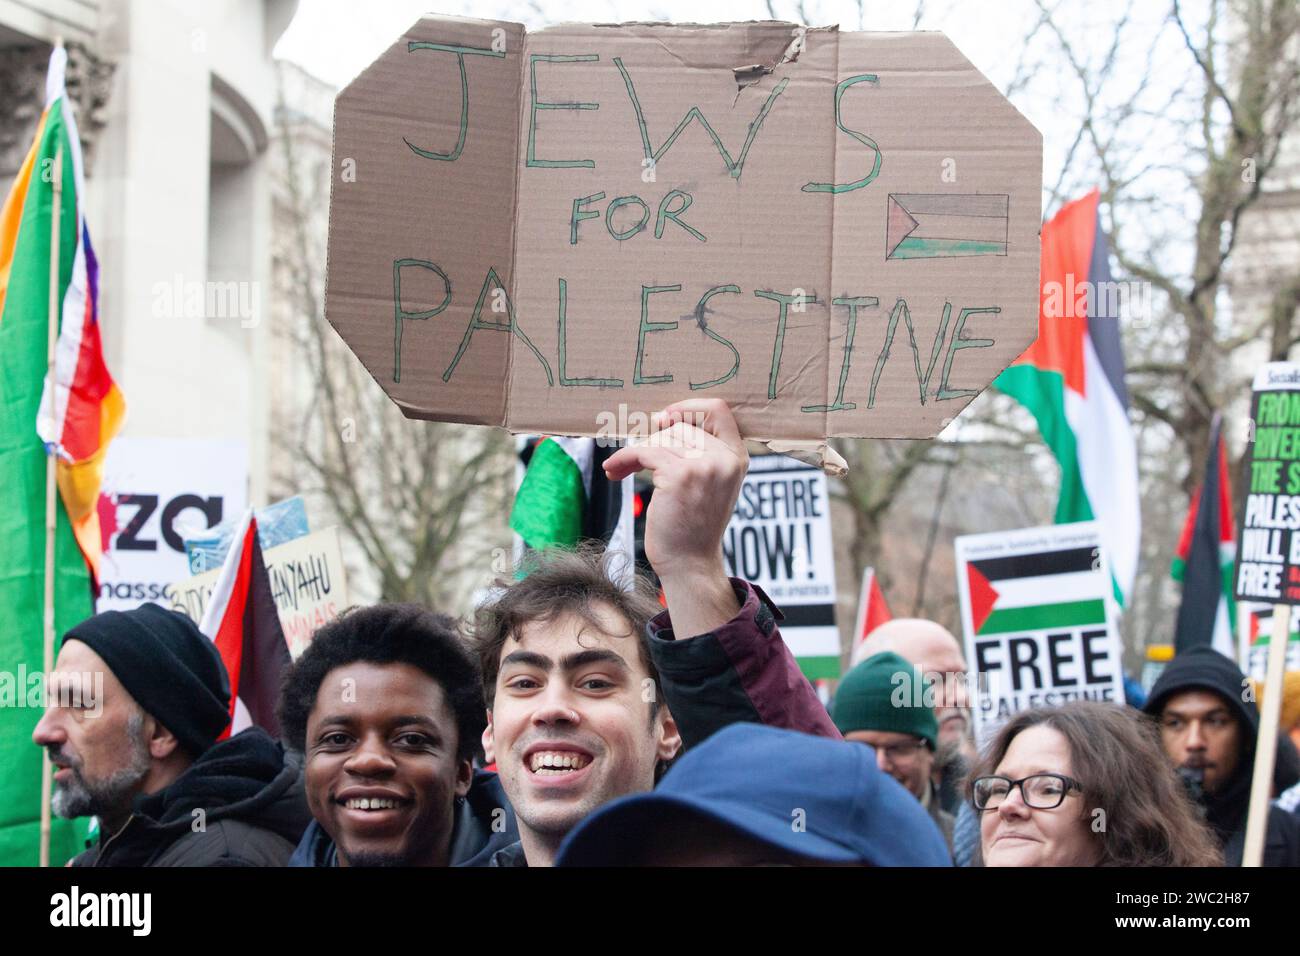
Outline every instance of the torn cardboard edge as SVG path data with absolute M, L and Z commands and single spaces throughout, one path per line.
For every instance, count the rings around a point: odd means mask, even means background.
M 715 394 L 738 408 L 737 417 L 748 440 L 757 441 L 776 451 L 793 455 L 823 468 L 829 473 L 842 473 L 845 467 L 843 460 L 828 444 L 828 439 L 833 436 L 848 437 L 883 437 L 917 439 L 930 438 L 941 429 L 941 425 L 931 434 L 921 434 L 915 423 L 922 419 L 929 426 L 929 418 L 934 417 L 933 410 L 917 409 L 922 415 L 910 414 L 910 409 L 900 400 L 901 396 L 886 396 L 876 408 L 875 418 L 868 416 L 865 423 L 860 420 L 862 413 L 858 413 L 850 418 L 846 413 L 839 413 L 832 425 L 829 409 L 820 413 L 820 427 L 825 437 L 776 438 L 770 437 L 773 432 L 790 431 L 802 432 L 805 437 L 816 429 L 787 427 L 795 421 L 788 416 L 800 410 L 798 399 L 813 403 L 821 402 L 819 407 L 826 408 L 832 404 L 832 394 L 835 390 L 834 375 L 840 365 L 840 351 L 848 351 L 839 344 L 845 339 L 843 317 L 830 307 L 829 300 L 833 294 L 861 294 L 864 290 L 858 287 L 876 282 L 878 272 L 880 281 L 875 283 L 885 287 L 881 292 L 881 302 L 885 301 L 886 289 L 890 298 L 895 294 L 910 294 L 916 278 L 897 280 L 901 270 L 896 266 L 870 266 L 865 274 L 870 278 L 868 282 L 863 282 L 863 267 L 850 261 L 838 266 L 840 252 L 836 251 L 840 244 L 835 225 L 835 215 L 841 200 L 831 200 L 830 237 L 830 258 L 820 263 L 820 268 L 827 274 L 832 285 L 838 280 L 843 281 L 847 288 L 843 290 L 828 288 L 821 293 L 822 301 L 818 303 L 818 308 L 824 308 L 828 317 L 826 324 L 827 334 L 824 343 L 816 343 L 816 348 L 823 352 L 818 361 L 831 373 L 825 376 L 816 363 L 805 359 L 805 368 L 798 368 L 799 355 L 788 355 L 789 364 L 782 371 L 779 399 L 769 395 L 766 403 L 757 392 L 736 393 L 725 394 L 725 389 Z M 793 63 L 797 63 L 804 54 L 808 37 L 812 35 L 824 36 L 830 34 L 835 34 L 834 66 L 828 75 L 829 81 L 840 81 L 840 45 L 853 37 L 861 60 L 863 34 L 843 34 L 836 27 L 816 28 L 806 28 L 799 25 L 780 21 L 748 21 L 736 23 L 698 25 L 698 32 L 717 31 L 720 39 L 727 37 L 727 30 L 740 28 L 742 32 L 731 34 L 727 44 L 718 44 L 716 57 L 709 57 L 709 44 L 692 35 L 691 25 L 679 25 L 659 23 L 606 24 L 602 25 L 573 24 L 575 41 L 591 41 L 594 29 L 612 29 L 632 27 L 642 27 L 644 31 L 628 38 L 628 45 L 630 49 L 637 43 L 650 40 L 667 50 L 681 63 L 683 69 L 692 73 L 703 70 L 720 71 L 728 69 L 714 60 L 725 62 L 730 53 L 738 51 L 740 55 L 735 58 L 742 65 L 730 67 L 730 78 L 738 87 L 734 101 L 731 97 L 733 107 L 745 89 L 770 77 L 776 71 Z M 455 383 L 468 393 L 486 396 L 484 389 L 484 375 L 505 387 L 497 387 L 501 397 L 496 402 L 483 398 L 484 404 L 473 405 L 463 402 L 458 404 L 448 399 L 443 392 L 434 391 L 432 400 L 423 397 L 427 392 L 413 392 L 408 389 L 390 389 L 385 379 L 378 373 L 374 364 L 367 361 L 367 368 L 399 405 L 408 417 L 494 425 L 505 428 L 513 433 L 535 433 L 541 430 L 558 435 L 592 435 L 592 430 L 574 421 L 573 409 L 585 409 L 594 396 L 591 390 L 571 390 L 566 394 L 561 392 L 542 395 L 549 390 L 540 389 L 536 397 L 545 401 L 516 407 L 519 401 L 514 393 L 516 384 L 522 384 L 532 388 L 531 383 L 516 383 L 516 375 L 522 375 L 522 368 L 516 371 L 515 353 L 524 347 L 517 335 L 512 332 L 508 336 L 503 348 L 490 350 L 505 353 L 497 358 L 478 362 L 479 377 L 475 380 L 471 362 L 467 361 Z M 537 307 L 541 300 L 534 289 L 525 291 L 526 304 L 520 308 L 520 294 L 521 273 L 530 271 L 520 265 L 521 250 L 525 244 L 532 241 L 534 234 L 520 227 L 521 210 L 524 199 L 521 184 L 524 173 L 524 145 L 529 139 L 530 110 L 529 105 L 529 40 L 540 37 L 549 37 L 565 33 L 566 24 L 531 33 L 521 25 L 497 21 L 472 20 L 468 18 L 452 18 L 435 17 L 423 18 L 405 33 L 384 56 L 390 56 L 395 49 L 431 39 L 441 39 L 435 32 L 444 26 L 458 25 L 479 29 L 500 26 L 506 27 L 510 35 L 510 46 L 520 43 L 519 48 L 506 54 L 512 59 L 518 59 L 518 71 L 512 95 L 517 102 L 513 116 L 514 128 L 514 165 L 506 177 L 511 179 L 511 217 L 508 260 L 503 255 L 492 261 L 496 272 L 506 277 L 499 285 L 513 304 L 513 310 L 528 319 L 528 331 L 536 335 L 535 325 L 543 324 L 548 320 Z M 896 60 L 891 68 L 896 76 L 909 77 L 913 71 L 922 80 L 919 89 L 925 88 L 928 77 L 960 69 L 960 89 L 968 89 L 979 85 L 972 83 L 972 78 L 978 78 L 996 95 L 990 84 L 961 55 L 942 34 L 929 34 L 934 40 L 916 44 L 916 52 L 923 54 L 916 67 L 901 65 Z M 1005 134 L 1014 134 L 1016 138 L 1000 140 L 998 146 L 1007 152 L 1007 160 L 998 159 L 997 162 L 1015 162 L 1016 167 L 993 165 L 993 170 L 1006 179 L 1014 172 L 1018 179 L 1023 179 L 1019 165 L 1024 164 L 1027 169 L 1033 170 L 1032 151 L 1036 148 L 1041 151 L 1041 137 L 1035 142 L 1030 138 L 1020 139 L 1021 131 L 1006 121 L 1005 111 L 993 109 L 992 114 L 1000 123 L 999 129 Z M 861 147 L 845 139 L 841 134 L 853 135 L 852 131 L 839 123 L 838 103 L 840 91 L 836 91 L 835 113 L 826 119 L 828 124 L 818 124 L 818 134 L 827 133 L 825 145 L 817 148 L 829 148 L 829 166 L 835 178 L 831 182 L 839 182 L 841 176 L 839 153 L 842 148 L 846 154 L 846 167 L 860 158 L 853 151 L 861 151 Z M 665 398 L 658 392 L 667 391 L 666 387 L 654 386 L 642 392 L 639 399 L 636 391 L 620 382 L 621 393 L 619 397 L 624 397 L 636 407 L 649 408 L 668 404 L 676 398 Z M 957 378 L 953 384 L 975 386 L 980 390 L 1020 352 L 1018 348 L 1014 353 L 1007 356 L 998 355 L 999 363 L 995 366 L 992 361 L 982 362 L 978 367 L 979 377 Z M 439 109 L 431 109 L 423 98 L 418 106 L 414 100 L 397 99 L 392 103 L 400 104 L 406 118 L 429 120 L 431 113 L 438 122 L 443 122 Z M 947 149 L 947 145 L 937 146 L 933 145 L 936 135 L 942 145 L 950 127 L 939 127 L 939 123 L 947 121 L 931 119 L 928 129 L 924 122 L 918 124 L 922 141 L 926 142 L 929 150 Z M 367 289 L 364 285 L 354 284 L 341 286 L 343 295 L 356 299 L 360 295 L 369 295 L 371 300 L 370 311 L 381 312 L 384 297 L 380 289 Z M 676 136 L 676 132 L 670 135 L 672 116 L 668 117 L 667 126 L 663 126 L 664 118 L 661 99 L 661 115 L 656 119 L 655 138 L 661 142 L 669 137 L 663 148 L 667 147 Z M 722 116 L 725 108 L 717 105 L 715 96 L 712 104 L 701 98 L 697 98 L 722 132 L 722 120 L 731 118 Z M 608 256 L 593 248 L 593 253 L 589 267 L 594 274 L 611 267 Z M 673 348 L 682 354 L 692 347 L 683 343 L 667 347 L 668 363 L 665 368 L 679 372 L 679 380 L 684 381 L 687 375 L 671 365 L 675 354 Z M 355 123 L 359 120 L 365 121 L 367 126 L 382 126 L 381 118 L 362 113 L 355 113 L 355 105 L 350 120 Z M 700 129 L 691 125 L 682 146 L 677 149 L 677 158 L 681 160 L 683 149 L 690 156 L 692 147 L 687 140 L 690 136 L 700 136 Z M 401 165 L 382 151 L 377 151 L 368 157 L 369 163 L 386 162 L 396 167 Z M 532 180 L 529 187 L 534 197 L 532 201 L 540 208 L 545 208 L 545 201 L 536 199 L 539 173 L 533 172 L 528 174 Z M 907 156 L 914 144 L 905 137 L 900 140 L 896 135 L 893 148 Z M 625 185 L 621 182 L 606 186 L 603 181 L 593 175 L 592 192 L 599 188 L 611 189 L 611 195 Z M 543 97 L 538 97 L 534 90 L 532 115 L 536 114 L 536 104 L 557 99 L 557 94 L 543 90 Z M 687 50 L 676 44 L 670 50 L 668 45 L 674 32 L 682 32 L 684 40 L 690 40 Z M 888 184 L 893 189 L 910 187 L 915 189 L 916 175 L 904 174 L 902 186 L 896 185 L 892 179 Z M 607 61 L 619 53 L 619 49 L 610 50 L 607 45 L 599 48 L 600 56 L 592 58 Z M 544 353 L 554 363 L 556 354 L 551 350 L 555 340 L 547 342 L 537 339 Z M 334 323 L 334 311 L 330 283 L 327 287 L 326 310 Z M 875 356 L 874 345 L 871 354 L 864 354 L 866 350 L 860 340 L 857 355 L 869 364 Z M 943 419 L 944 425 L 967 404 L 968 400 L 950 406 L 953 411 Z M 907 355 L 906 342 L 896 350 L 901 354 L 894 366 L 906 365 Z M 745 287 L 744 292 L 748 294 L 750 285 L 758 287 L 748 274 L 742 274 L 738 280 Z M 894 96 L 912 97 L 918 95 L 895 83 Z M 775 28 L 777 32 L 789 35 L 779 43 L 775 43 L 773 35 L 762 36 L 764 30 L 771 31 Z M 924 263 L 903 265 L 902 270 L 911 269 L 912 277 L 923 270 Z M 330 214 L 331 232 L 338 226 L 332 194 Z M 474 336 L 472 348 L 481 351 L 486 347 L 483 336 Z M 729 147 L 734 149 L 740 144 L 737 140 L 733 145 L 734 129 L 723 134 Z M 556 417 L 567 419 L 563 424 L 558 421 L 551 423 L 544 420 L 550 413 L 552 408 L 556 409 Z M 565 92 L 569 99 L 596 99 L 596 96 L 586 97 L 575 94 L 571 85 Z M 952 128 L 951 137 L 955 146 L 963 129 L 960 125 Z M 925 326 L 933 320 L 928 313 L 918 330 L 924 335 L 930 331 Z M 1009 338 L 1006 323 L 996 328 L 1001 339 Z M 966 294 L 966 289 L 958 287 L 956 291 L 943 293 L 955 298 Z M 603 166 L 608 160 L 607 152 L 593 152 Z M 348 321 L 357 321 L 346 316 L 336 327 L 343 333 Z M 471 72 L 471 84 L 482 84 L 481 74 Z M 678 110 L 673 116 L 679 115 L 684 104 L 680 100 L 668 110 Z M 531 362 L 532 358 L 525 352 L 520 352 L 520 363 Z M 531 266 L 535 272 L 538 267 L 538 256 L 530 255 Z M 665 86 L 661 77 L 659 95 L 663 96 L 663 89 L 673 90 L 671 83 Z M 882 188 L 872 193 L 873 198 L 882 198 L 887 189 Z M 929 342 L 927 338 L 919 344 L 926 353 L 930 353 Z M 547 53 L 555 53 L 558 49 L 553 45 L 540 48 Z M 1036 237 L 1039 226 L 1039 218 L 1035 207 L 1034 224 Z M 339 117 L 339 108 L 343 101 L 343 93 L 336 105 L 336 125 Z M 742 31 L 750 27 L 754 27 L 756 36 L 752 37 Z M 673 181 L 664 185 L 682 185 L 691 186 L 690 182 Z M 532 227 L 536 229 L 537 215 L 535 210 L 531 213 Z M 619 400 L 603 394 L 599 400 L 607 402 Z M 983 271 L 979 261 L 973 264 L 972 272 Z M 356 208 L 344 211 L 346 216 L 356 217 Z M 609 309 L 609 302 L 597 299 L 597 305 Z M 1008 191 L 1021 192 L 1023 187 L 1014 187 L 1007 183 Z M 528 283 L 536 287 L 536 277 L 529 273 Z M 897 53 L 900 48 L 909 49 L 900 43 L 900 47 L 892 48 L 885 53 Z M 689 112 L 677 132 L 688 126 Z M 1036 247 L 1034 251 L 1035 285 L 1036 281 L 1037 252 Z M 816 385 L 820 395 L 811 394 L 810 385 Z M 806 111 L 809 102 L 805 98 L 799 108 Z M 427 363 L 440 361 L 436 357 L 431 359 L 416 358 Z M 815 173 L 809 178 L 824 179 L 824 173 Z M 960 338 L 968 340 L 972 330 L 968 329 Z M 465 342 L 469 345 L 472 329 L 466 332 Z M 951 333 L 955 342 L 959 337 L 959 328 Z M 861 377 L 860 366 L 855 364 L 855 376 Z M 810 376 L 806 374 L 808 366 L 817 370 Z M 409 157 L 398 147 L 397 151 L 409 162 Z M 447 42 L 454 42 L 449 35 L 455 31 L 447 30 Z M 434 167 L 426 170 L 436 175 L 440 171 Z M 626 377 L 626 372 L 619 367 L 615 372 Z M 773 358 L 773 376 L 776 376 L 776 359 Z M 926 68 L 929 56 L 934 56 L 935 60 Z M 848 72 L 852 72 L 860 66 L 855 62 Z M 409 96 L 409 86 L 403 88 L 403 95 Z M 1002 104 L 1014 112 L 1014 108 L 1002 100 Z M 794 170 L 802 178 L 806 170 Z M 1002 294 L 1000 288 L 995 296 L 985 296 L 989 298 L 996 298 Z M 819 215 L 824 215 L 824 208 L 818 205 Z M 859 336 L 863 333 L 866 320 L 859 329 Z M 471 372 L 469 382 L 465 380 L 465 372 Z M 609 37 L 596 38 L 608 44 Z M 886 105 L 884 109 L 898 109 L 897 105 L 892 106 Z M 894 279 L 886 275 L 891 269 L 894 274 Z M 748 421 L 741 414 L 746 405 L 749 409 L 744 414 Z M 338 142 L 338 132 L 336 127 L 335 134 L 336 147 Z M 751 192 L 750 196 L 764 196 L 762 192 L 755 194 Z M 793 366 L 797 369 L 791 375 L 789 366 Z M 809 415 L 801 420 L 807 422 L 813 417 Z M 887 346 L 881 356 L 888 357 Z M 940 364 L 943 365 L 943 354 L 939 353 Z M 935 381 L 939 381 L 939 371 L 935 372 Z M 760 334 L 770 337 L 770 333 L 765 330 Z M 401 324 L 405 319 L 399 319 L 399 341 Z M 476 43 L 472 39 L 467 41 L 461 38 L 461 42 Z M 707 149 L 701 150 L 696 147 L 697 152 L 708 153 Z M 454 119 L 454 107 L 448 107 Z M 817 69 L 824 70 L 826 65 L 822 63 Z M 589 394 L 583 396 L 575 393 L 584 391 Z M 691 275 L 692 283 L 700 277 Z M 549 380 L 551 369 L 547 367 L 547 376 Z M 472 301 L 472 288 L 467 294 Z M 864 194 L 859 193 L 856 197 L 859 201 Z M 889 190 L 890 201 L 895 193 Z M 1035 313 L 1033 326 L 1036 331 L 1036 317 Z M 974 195 L 981 192 L 977 185 Z M 924 396 L 919 404 L 926 405 Z M 405 64 L 401 64 L 398 69 L 406 69 Z M 331 259 L 333 255 L 333 242 L 331 242 Z M 736 336 L 736 342 L 741 344 L 741 338 Z M 907 336 L 911 334 L 910 326 L 906 331 Z M 550 85 L 553 81 L 548 78 L 545 82 Z M 458 314 L 454 308 L 449 315 Z M 414 145 L 408 141 L 407 145 L 414 149 Z M 1033 297 L 1037 302 L 1037 288 Z M 571 375 L 574 367 L 571 361 L 570 370 Z M 723 235 L 723 242 L 728 241 L 728 237 Z M 675 278 L 671 275 L 666 278 L 670 281 Z M 873 379 L 872 390 L 874 395 L 875 384 Z M 704 196 L 711 198 L 706 189 Z M 979 354 L 967 352 L 965 356 Z M 438 126 L 425 127 L 436 130 Z M 487 280 L 482 287 L 487 290 Z M 887 311 L 887 306 L 882 306 L 882 311 Z M 887 184 L 883 181 L 879 184 L 883 187 Z M 881 320 L 884 316 L 872 316 Z M 935 361 L 931 356 L 931 368 Z M 799 385 L 800 381 L 804 383 L 803 389 Z M 899 288 L 890 288 L 891 283 Z M 355 310 L 356 305 L 348 305 Z M 457 309 L 465 309 L 462 304 Z M 839 387 L 843 391 L 843 381 Z M 945 47 L 952 49 L 950 54 Z M 572 304 L 573 296 L 571 291 L 570 296 Z M 429 348 L 425 345 L 416 348 Z M 923 33 L 915 36 L 927 36 Z M 512 314 L 512 323 L 516 320 Z M 920 359 L 924 363 L 925 355 Z M 687 397 L 683 393 L 679 398 Z M 567 407 L 570 413 L 563 411 Z M 1029 128 L 1036 137 L 1036 132 Z M 672 100 L 671 91 L 668 98 Z M 562 404 L 567 400 L 569 405 Z M 553 107 L 557 104 L 548 103 Z M 494 369 L 490 367 L 497 363 Z M 788 196 L 784 201 L 789 202 Z
M 768 440 L 757 442 L 773 453 L 787 456 L 817 467 L 830 477 L 843 478 L 849 471 L 846 460 L 827 442 Z

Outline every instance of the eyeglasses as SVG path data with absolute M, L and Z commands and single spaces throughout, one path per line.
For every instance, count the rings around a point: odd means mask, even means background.
M 926 741 L 918 739 L 902 743 L 883 745 L 869 744 L 864 741 L 852 741 L 860 744 L 873 747 L 878 753 L 882 753 L 892 762 L 901 762 L 912 758 L 920 748 L 928 746 Z
M 1025 804 L 1034 809 L 1053 809 L 1061 805 L 1067 795 L 1074 790 L 1082 790 L 1081 783 L 1067 776 L 1053 773 L 1034 774 L 1016 781 L 1004 776 L 986 776 L 975 779 L 973 786 L 973 800 L 975 808 L 982 811 L 997 809 L 1014 788 L 1019 787 Z

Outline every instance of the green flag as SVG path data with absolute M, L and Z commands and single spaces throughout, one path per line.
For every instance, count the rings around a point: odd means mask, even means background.
M 43 628 L 45 572 L 46 455 L 35 428 L 47 364 L 54 156 L 61 150 L 64 189 L 59 224 L 59 285 L 65 291 L 72 275 L 78 236 L 72 153 L 59 99 L 43 114 L 33 146 L 0 213 L 0 484 L 5 500 L 0 510 L 0 866 L 36 865 L 39 860 L 42 754 L 30 738 L 43 710 Z M 54 602 L 56 637 L 93 613 L 90 575 L 61 502 L 57 507 Z M 50 864 L 60 865 L 84 847 L 85 821 L 53 820 L 50 847 Z

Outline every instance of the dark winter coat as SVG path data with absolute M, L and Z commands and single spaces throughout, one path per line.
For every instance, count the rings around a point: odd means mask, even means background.
M 1248 686 L 1245 676 L 1230 659 L 1207 647 L 1198 647 L 1178 654 L 1162 673 L 1153 686 L 1144 710 L 1158 720 L 1166 703 L 1174 694 L 1190 690 L 1207 690 L 1222 698 L 1240 723 L 1242 744 L 1234 774 L 1215 794 L 1202 794 L 1200 800 L 1207 820 L 1223 848 L 1226 866 L 1240 866 L 1242 862 L 1259 718 L 1257 706 L 1245 693 Z M 1262 864 L 1267 867 L 1300 867 L 1300 825 L 1294 816 L 1270 804 Z
M 285 866 L 310 820 L 297 761 L 286 760 L 285 750 L 261 728 L 251 728 L 211 747 L 169 786 L 158 792 L 137 797 L 127 823 L 115 834 L 108 835 L 73 859 L 72 866 L 164 866 Z

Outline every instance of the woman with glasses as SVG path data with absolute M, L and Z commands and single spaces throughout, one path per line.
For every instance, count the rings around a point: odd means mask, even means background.
M 969 778 L 967 792 L 981 818 L 981 852 L 985 866 L 1222 866 L 1222 858 L 1211 835 L 1163 753 L 1154 726 L 1139 713 L 1110 703 L 1076 702 L 1057 707 L 1020 712 L 1003 725 Z

